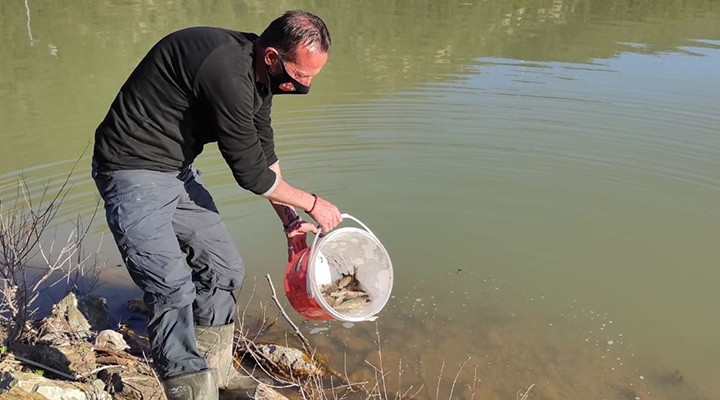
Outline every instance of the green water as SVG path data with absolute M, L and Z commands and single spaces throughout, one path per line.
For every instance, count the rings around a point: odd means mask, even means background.
M 21 173 L 34 192 L 63 178 L 92 139 L 92 133 L 127 75 L 154 42 L 172 30 L 193 25 L 216 25 L 257 32 L 286 9 L 305 8 L 325 18 L 334 40 L 330 60 L 307 97 L 276 98 L 273 120 L 284 174 L 291 183 L 323 195 L 370 226 L 390 252 L 395 270 L 395 291 L 377 324 L 390 386 L 396 384 L 398 364 L 403 365 L 401 387 L 422 388 L 418 398 L 449 398 L 451 384 L 465 360 L 452 396 L 469 400 L 473 380 L 477 399 L 511 399 L 534 383 L 532 399 L 720 399 L 720 320 L 717 316 L 720 246 L 720 1 L 599 1 L 320 1 L 9 1 L 0 2 L 0 200 L 12 198 Z M 282 229 L 267 202 L 237 188 L 217 151 L 210 145 L 197 162 L 247 263 L 247 288 L 257 286 L 256 298 L 264 296 L 266 272 L 280 286 L 285 265 Z M 377 364 L 376 324 L 304 323 L 300 327 L 340 370 L 345 362 L 359 381 L 370 377 L 365 360 Z M 72 178 L 73 188 L 57 221 L 66 224 L 78 213 L 88 216 L 97 200 L 86 153 Z M 108 268 L 105 286 L 133 287 L 122 268 Z M 119 263 L 117 252 L 106 237 L 101 246 L 110 266 Z M 95 237 L 107 232 L 101 220 L 96 222 Z M 116 302 L 132 294 L 126 289 L 113 297 Z

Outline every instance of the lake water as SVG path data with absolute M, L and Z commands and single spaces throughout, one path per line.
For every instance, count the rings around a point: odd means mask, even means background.
M 70 193 L 56 222 L 66 227 L 78 213 L 88 219 L 98 198 L 89 177 L 89 155 L 83 152 L 122 82 L 153 43 L 170 31 L 192 25 L 215 25 L 256 32 L 286 9 L 304 8 L 325 18 L 335 41 L 330 60 L 306 97 L 277 98 L 273 112 L 278 151 L 287 180 L 325 197 L 370 226 L 388 249 L 396 271 L 393 296 L 376 323 L 302 322 L 301 329 L 338 370 L 348 369 L 354 380 L 374 379 L 368 361 L 378 366 L 378 334 L 389 389 L 419 391 L 418 398 L 513 399 L 534 383 L 530 399 L 720 399 L 720 289 L 720 111 L 720 2 L 716 0 L 607 1 L 603 0 L 320 1 L 140 0 L 67 1 L 13 0 L 0 3 L 0 199 L 11 200 L 21 174 L 36 195 L 45 184 L 57 185 L 80 156 Z M 214 146 L 209 146 L 197 162 L 246 261 L 246 289 L 257 289 L 252 301 L 268 301 L 265 273 L 280 287 L 286 262 L 281 226 L 267 202 L 238 188 Z M 137 294 L 107 237 L 100 248 L 108 261 L 103 288 L 115 306 Z M 94 238 L 108 234 L 102 218 L 97 218 Z

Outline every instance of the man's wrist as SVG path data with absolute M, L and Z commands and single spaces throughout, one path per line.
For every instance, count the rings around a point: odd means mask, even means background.
M 313 197 L 313 201 L 310 207 L 306 209 L 303 210 L 308 214 L 312 213 L 314 211 L 316 204 L 317 206 L 318 197 L 316 194 L 312 193 L 311 194 Z

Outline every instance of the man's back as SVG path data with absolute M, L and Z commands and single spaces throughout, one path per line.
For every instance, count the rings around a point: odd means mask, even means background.
M 211 104 L 215 97 L 204 83 L 210 81 L 241 82 L 236 91 L 250 93 L 237 93 L 238 101 L 247 101 L 250 114 L 256 112 L 268 96 L 261 97 L 254 84 L 253 59 L 253 45 L 256 35 L 217 28 L 198 27 L 177 31 L 160 40 L 141 61 L 120 90 L 105 118 L 96 130 L 94 154 L 99 170 L 147 169 L 159 171 L 176 171 L 190 164 L 201 151 L 204 144 L 217 139 L 218 131 L 223 129 L 212 116 Z

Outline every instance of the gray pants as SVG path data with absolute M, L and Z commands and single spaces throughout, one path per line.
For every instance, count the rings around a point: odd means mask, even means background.
M 132 279 L 144 291 L 144 301 L 151 313 L 148 329 L 154 366 L 162 379 L 207 369 L 207 362 L 197 351 L 194 333 L 194 326 L 216 326 L 234 323 L 236 300 L 234 292 L 242 283 L 244 271 L 243 262 L 222 221 L 212 198 L 201 182 L 197 169 L 187 168 L 177 174 L 142 170 L 127 170 L 98 173 L 93 167 L 93 178 L 104 201 L 107 222 Z

